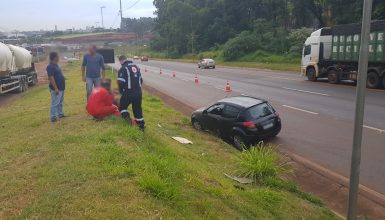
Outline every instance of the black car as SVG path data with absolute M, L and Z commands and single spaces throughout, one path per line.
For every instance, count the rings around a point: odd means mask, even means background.
M 259 141 L 269 139 L 276 136 L 280 133 L 282 125 L 279 115 L 267 101 L 251 97 L 233 97 L 231 98 L 226 98 L 207 108 L 202 108 L 194 112 L 191 118 L 193 127 L 199 130 L 208 130 L 216 134 L 225 139 L 227 138 L 231 138 L 237 148 L 241 149 Z

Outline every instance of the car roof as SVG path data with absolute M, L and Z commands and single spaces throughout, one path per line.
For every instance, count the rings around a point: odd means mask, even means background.
M 236 105 L 245 108 L 249 108 L 256 105 L 266 102 L 265 100 L 260 99 L 252 97 L 244 96 L 239 96 L 241 97 L 236 97 L 226 98 L 219 101 L 219 103 L 223 103 Z

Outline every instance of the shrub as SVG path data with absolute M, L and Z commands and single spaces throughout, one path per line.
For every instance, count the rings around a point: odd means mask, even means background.
M 241 154 L 239 161 L 239 165 L 240 169 L 239 171 L 242 176 L 253 179 L 255 182 L 262 181 L 267 178 L 272 177 L 277 177 L 281 174 L 289 171 L 289 167 L 288 167 L 286 162 L 281 162 L 279 154 L 275 151 L 275 147 L 270 144 L 264 144 L 264 142 L 260 142 L 260 143 L 252 147 L 248 150 L 244 150 Z
M 241 33 L 236 37 L 232 39 L 231 39 L 224 45 L 223 50 L 223 56 L 225 60 L 235 60 L 257 49 L 257 42 L 258 40 L 256 36 L 253 32 L 248 31 L 244 31 Z
M 295 30 L 289 33 L 288 40 L 290 43 L 289 47 L 290 45 L 289 53 L 296 55 L 302 54 L 301 53 L 303 45 L 308 37 L 309 37 L 312 31 L 311 29 L 307 28 L 303 28 L 301 29 Z

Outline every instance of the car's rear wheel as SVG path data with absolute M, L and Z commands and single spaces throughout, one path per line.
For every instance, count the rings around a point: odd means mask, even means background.
M 193 119 L 192 122 L 193 127 L 197 130 L 203 130 L 202 124 L 196 119 Z
M 248 147 L 247 145 L 248 145 L 243 135 L 239 134 L 235 134 L 233 137 L 233 141 L 234 145 L 237 149 L 242 150 Z

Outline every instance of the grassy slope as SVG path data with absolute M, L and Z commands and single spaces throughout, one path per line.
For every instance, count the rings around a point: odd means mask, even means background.
M 45 86 L 33 89 L 17 101 L 0 109 L 0 196 L 0 219 L 10 218 L 31 219 L 151 219 L 155 218 L 178 219 L 336 219 L 327 209 L 299 198 L 296 194 L 273 188 L 258 186 L 242 186 L 244 190 L 236 189 L 235 183 L 224 177 L 223 172 L 232 173 L 237 169 L 234 163 L 237 158 L 238 152 L 228 145 L 209 135 L 195 131 L 190 127 L 188 118 L 164 106 L 158 98 L 144 95 L 144 110 L 148 127 L 144 134 L 132 127 L 127 126 L 122 120 L 114 118 L 101 122 L 95 122 L 85 113 L 84 104 L 85 92 L 83 84 L 79 80 L 77 63 L 68 65 L 65 69 L 68 86 L 65 103 L 65 111 L 70 116 L 55 124 L 50 123 L 48 115 L 49 94 Z M 178 135 L 191 139 L 195 145 L 185 146 L 175 143 L 169 136 Z
M 80 37 L 92 36 L 104 34 L 114 33 L 112 32 L 102 32 L 98 33 L 84 33 L 74 34 L 70 34 L 62 35 L 55 38 L 59 39 L 68 39 Z

